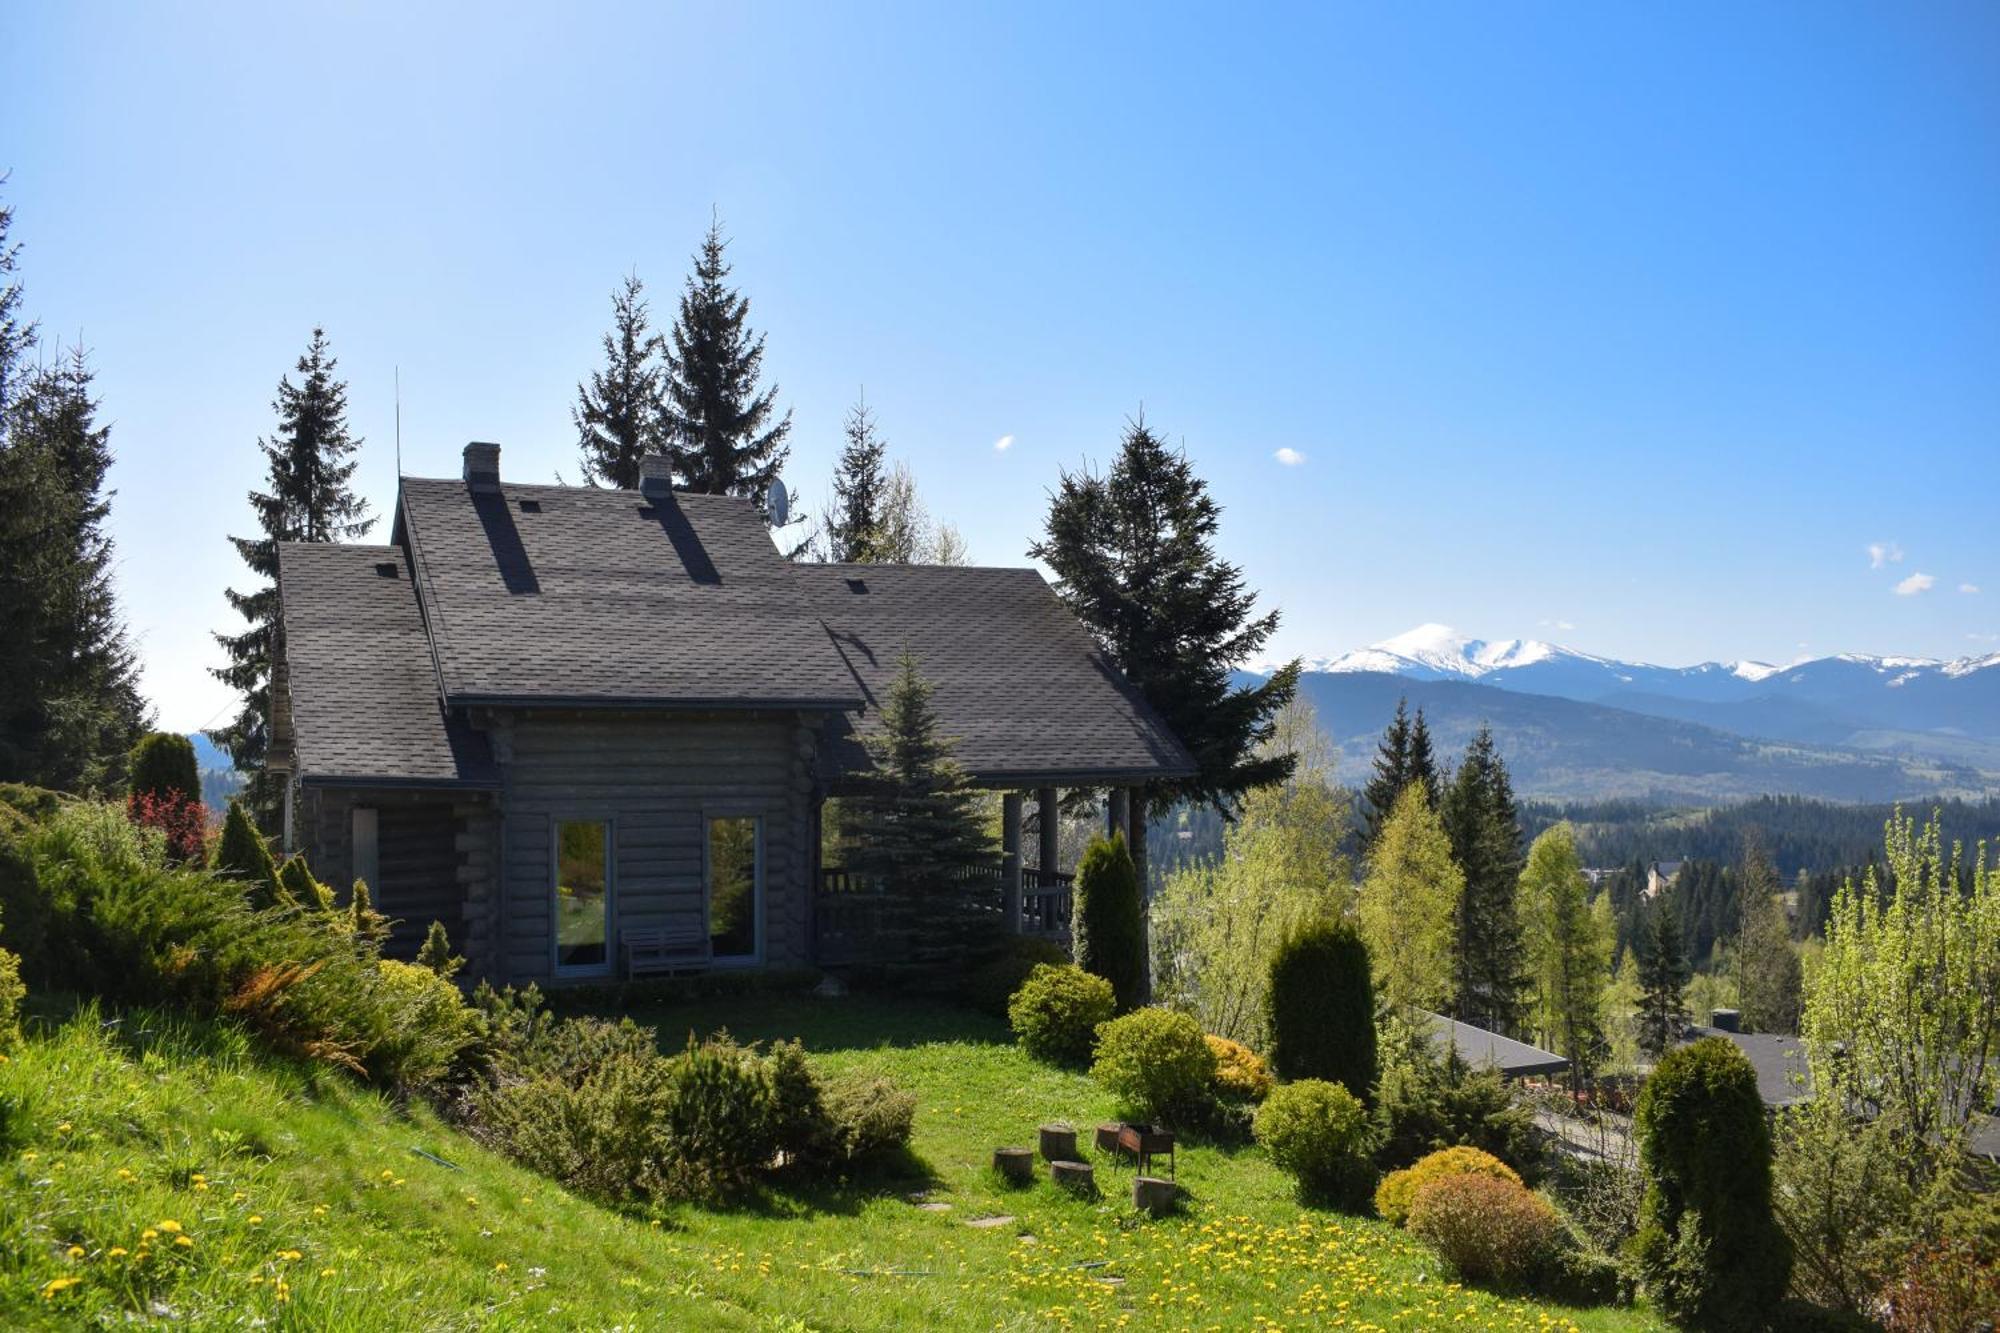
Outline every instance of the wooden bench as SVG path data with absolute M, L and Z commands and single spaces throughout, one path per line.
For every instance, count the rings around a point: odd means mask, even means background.
M 647 974 L 669 973 L 706 968 L 711 960 L 709 937 L 699 925 L 685 927 L 639 929 L 622 931 L 620 936 L 625 975 L 629 978 Z

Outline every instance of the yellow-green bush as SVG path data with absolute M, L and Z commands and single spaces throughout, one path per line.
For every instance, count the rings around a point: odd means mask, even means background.
M 1400 1226 L 1406 1224 L 1416 1197 L 1427 1184 L 1450 1175 L 1476 1174 L 1523 1184 L 1520 1175 L 1496 1157 L 1478 1148 L 1457 1146 L 1430 1153 L 1408 1168 L 1392 1172 L 1381 1180 L 1375 1195 L 1377 1211 L 1386 1220 Z
M 1217 1060 L 1197 1022 L 1187 1014 L 1158 1007 L 1144 1007 L 1103 1024 L 1098 1033 L 1097 1055 L 1091 1071 L 1093 1078 L 1112 1092 L 1126 1111 L 1142 1119 L 1190 1120 L 1206 1118 L 1213 1104 Z
M 1275 1081 L 1265 1061 L 1252 1050 L 1238 1042 L 1209 1033 L 1205 1039 L 1216 1060 L 1215 1090 L 1224 1100 L 1258 1102 L 1264 1100 L 1273 1088 Z
M 1373 1128 L 1364 1105 L 1339 1082 L 1306 1079 L 1277 1086 L 1256 1114 L 1253 1133 L 1275 1164 L 1295 1178 L 1300 1196 L 1309 1201 L 1364 1207 L 1373 1178 Z
M 1035 1059 L 1077 1067 L 1091 1060 L 1098 1027 L 1113 1016 L 1116 996 L 1111 983 L 1072 964 L 1037 964 L 1009 1001 L 1009 1022 L 1023 1050 Z
M 1464 1280 L 1510 1287 L 1526 1286 L 1545 1276 L 1556 1257 L 1561 1238 L 1561 1220 L 1552 1205 L 1517 1182 L 1491 1175 L 1454 1173 L 1430 1181 L 1417 1192 L 1409 1217 L 1409 1231 L 1427 1244 Z

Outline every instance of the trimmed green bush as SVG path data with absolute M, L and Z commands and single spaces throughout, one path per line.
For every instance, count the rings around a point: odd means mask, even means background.
M 164 732 L 152 732 L 141 738 L 131 751 L 129 791 L 132 795 L 177 796 L 184 800 L 198 802 L 202 799 L 201 779 L 193 745 L 187 736 Z
M 1272 1064 L 1280 1079 L 1317 1079 L 1339 1083 L 1360 1099 L 1371 1098 L 1378 1073 L 1374 1007 L 1368 948 L 1352 924 L 1344 921 L 1312 923 L 1291 933 L 1279 945 L 1271 960 L 1267 1012 Z
M 697 1043 L 691 1036 L 685 1052 L 667 1062 L 666 1099 L 655 1128 L 666 1148 L 658 1165 L 658 1192 L 669 1198 L 713 1201 L 740 1195 L 776 1153 L 777 1137 L 771 1084 L 760 1058 L 723 1037 Z
M 958 997 L 968 1006 L 1004 1019 L 1008 1017 L 1011 999 L 1038 964 L 1063 965 L 1072 962 L 1070 951 L 1054 941 L 1036 936 L 1010 935 L 1005 937 L 1000 952 L 967 973 L 957 990 Z
M 1763 1328 L 1787 1291 L 1792 1259 L 1791 1245 L 1772 1212 L 1772 1144 L 1753 1066 L 1739 1049 L 1723 1038 L 1709 1038 L 1665 1054 L 1639 1096 L 1634 1122 L 1645 1192 L 1630 1252 L 1642 1287 L 1666 1316 L 1685 1326 L 1724 1330 Z
M 1463 1280 L 1516 1288 L 1527 1286 L 1548 1273 L 1558 1253 L 1562 1232 L 1561 1220 L 1552 1205 L 1513 1179 L 1462 1172 L 1443 1175 L 1418 1190 L 1409 1217 L 1409 1231 L 1436 1251 Z
M 915 1096 L 886 1077 L 848 1070 L 827 1079 L 821 1092 L 832 1133 L 833 1164 L 852 1168 L 890 1157 L 906 1147 L 912 1135 L 917 1104 Z
M 1120 1013 L 1145 1003 L 1148 981 L 1141 893 L 1135 866 L 1122 836 L 1095 839 L 1086 850 L 1075 873 L 1073 919 L 1075 961 L 1080 967 L 1111 982 Z
M 1011 1000 L 1008 1008 L 1009 1022 L 1023 1050 L 1036 1059 L 1078 1068 L 1091 1060 L 1098 1028 L 1113 1016 L 1116 998 L 1110 983 L 1071 964 L 1042 964 L 1035 966 Z
M 1091 1075 L 1117 1097 L 1123 1109 L 1144 1121 L 1202 1122 L 1211 1119 L 1217 1061 L 1198 1022 L 1183 1012 L 1148 1006 L 1108 1021 L 1101 1026 Z
M 217 873 L 235 879 L 255 907 L 271 907 L 282 900 L 283 892 L 278 880 L 277 868 L 265 839 L 257 830 L 241 801 L 231 800 L 216 855 L 214 868 Z
M 1448 1148 L 1429 1154 L 1411 1167 L 1393 1172 L 1383 1178 L 1375 1193 L 1376 1210 L 1384 1219 L 1400 1226 L 1407 1222 L 1417 1194 L 1432 1181 L 1454 1174 L 1480 1174 L 1521 1184 L 1521 1177 L 1501 1160 L 1479 1149 L 1461 1146 Z
M 332 911 L 335 905 L 335 898 L 331 887 L 317 880 L 302 854 L 293 854 L 278 868 L 277 877 L 283 897 L 288 903 L 324 911 Z
M 1363 1208 L 1375 1179 L 1372 1162 L 1373 1132 L 1367 1111 L 1359 1099 L 1338 1082 L 1308 1079 L 1277 1086 L 1259 1109 L 1254 1120 L 1254 1136 L 1280 1168 L 1293 1176 L 1303 1200 Z

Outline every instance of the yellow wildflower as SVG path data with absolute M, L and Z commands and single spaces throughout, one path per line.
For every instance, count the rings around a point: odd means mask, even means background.
M 261 1225 L 264 1220 L 262 1214 L 253 1214 L 247 1220 L 248 1224 L 254 1226 Z
M 158 1238 L 159 1232 L 151 1228 L 147 1228 L 142 1233 L 141 1238 L 142 1242 L 149 1242 Z
M 171 1219 L 163 1219 L 156 1224 L 158 1230 L 164 1233 L 171 1234 L 180 1233 L 184 1229 L 177 1220 Z
M 72 1132 L 73 1127 L 71 1122 L 65 1121 L 59 1124 L 56 1128 L 56 1133 L 65 1135 Z
M 175 1244 L 183 1248 L 192 1247 L 193 1243 L 192 1238 L 184 1234 L 175 1237 Z
M 68 1247 L 67 1253 L 68 1257 L 72 1259 L 82 1258 L 85 1254 L 84 1247 L 74 1244 Z
M 302 1252 L 296 1249 L 285 1249 L 277 1252 L 277 1257 L 288 1262 L 297 1261 L 302 1258 Z
M 505 1260 L 496 1262 L 494 1269 L 495 1273 L 503 1273 L 509 1270 L 509 1265 Z
M 329 1278 L 336 1275 L 336 1269 L 330 1267 L 321 1269 L 320 1274 L 321 1277 Z
M 124 1247 L 113 1247 L 106 1252 L 109 1258 L 120 1258 L 126 1256 L 128 1252 Z
M 52 1299 L 57 1295 L 66 1290 L 81 1283 L 82 1279 L 74 1276 L 65 1276 L 52 1279 L 41 1288 L 42 1299 Z

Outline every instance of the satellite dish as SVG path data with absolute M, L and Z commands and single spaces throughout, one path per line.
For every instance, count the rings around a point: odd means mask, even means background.
M 773 479 L 767 495 L 767 514 L 770 524 L 777 528 L 784 528 L 789 523 L 789 495 L 782 480 Z

